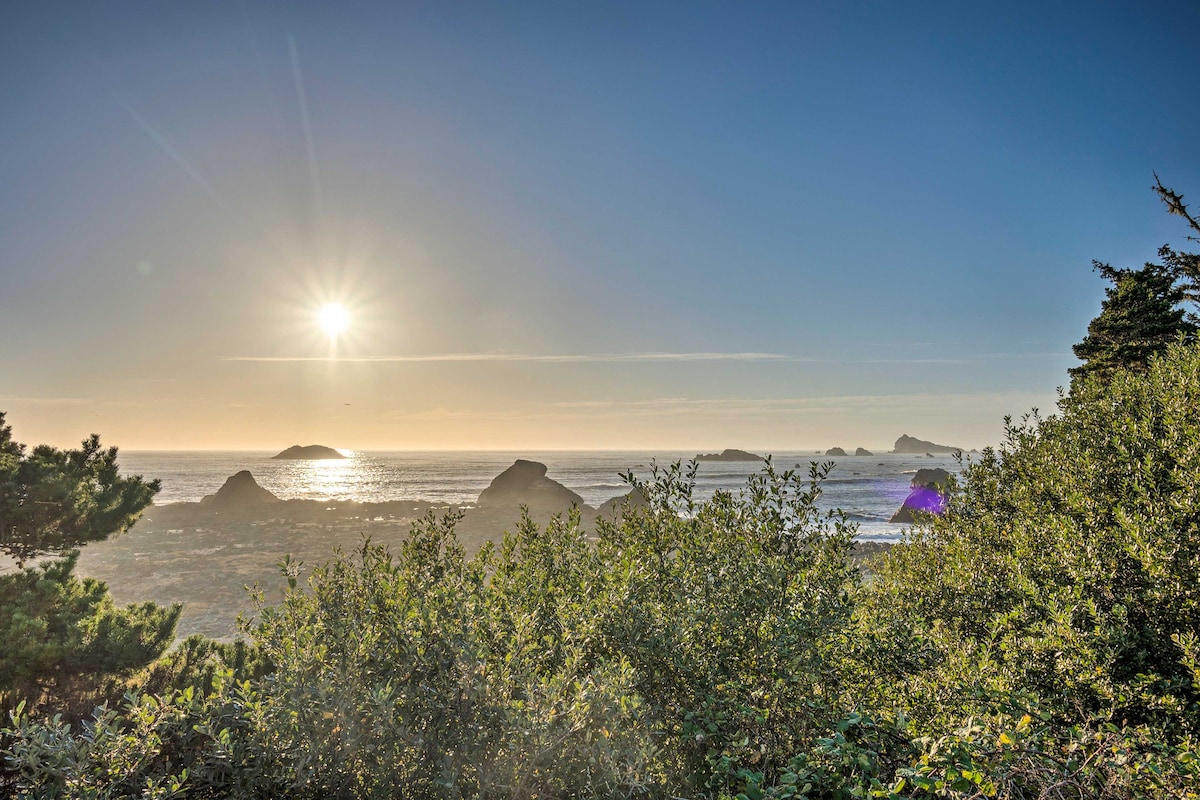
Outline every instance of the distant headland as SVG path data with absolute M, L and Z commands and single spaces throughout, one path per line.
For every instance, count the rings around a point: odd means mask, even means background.
M 341 459 L 347 458 L 335 449 L 326 446 L 313 444 L 306 446 L 294 445 L 272 457 L 273 459 L 296 460 Z
M 720 462 L 762 462 L 767 460 L 762 456 L 745 451 L 736 449 L 725 449 L 721 453 L 697 454 L 695 458 L 697 462 L 715 461 Z

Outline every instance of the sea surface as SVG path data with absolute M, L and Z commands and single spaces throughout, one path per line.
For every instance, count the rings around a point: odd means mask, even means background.
M 661 467 L 694 457 L 695 453 L 590 451 L 586 452 L 413 452 L 346 451 L 351 457 L 341 460 L 292 461 L 271 459 L 272 452 L 235 451 L 121 451 L 119 462 L 123 472 L 161 480 L 162 488 L 154 503 L 194 502 L 217 491 L 231 474 L 248 469 L 259 484 L 283 499 L 343 499 L 365 501 L 416 499 L 451 505 L 472 505 L 494 477 L 519 458 L 541 462 L 548 466 L 547 476 L 574 490 L 592 507 L 629 490 L 621 476 L 630 471 L 642 480 L 650 477 L 653 465 Z M 806 475 L 810 462 L 832 462 L 834 466 L 823 484 L 822 508 L 844 510 L 859 527 L 859 538 L 882 541 L 898 541 L 905 527 L 886 522 L 907 496 L 912 475 L 920 468 L 941 467 L 955 473 L 960 468 L 955 458 L 884 454 L 868 456 L 827 457 L 813 453 L 782 452 L 771 455 L 777 470 L 795 468 Z M 761 462 L 700 462 L 693 496 L 706 500 L 718 489 L 734 491 L 745 488 L 748 476 L 762 470 Z

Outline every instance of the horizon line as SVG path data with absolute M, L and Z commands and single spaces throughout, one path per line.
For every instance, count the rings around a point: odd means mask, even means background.
M 665 352 L 586 354 L 553 354 L 485 353 L 456 353 L 413 355 L 355 356 L 223 356 L 220 360 L 238 362 L 337 362 L 368 363 L 428 363 L 451 362 L 520 362 L 587 363 L 655 361 L 759 361 L 763 360 L 786 361 L 809 360 L 787 354 L 760 352 Z

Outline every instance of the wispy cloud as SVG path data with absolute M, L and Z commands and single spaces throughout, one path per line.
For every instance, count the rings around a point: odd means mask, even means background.
M 977 407 L 981 404 L 1015 403 L 1019 406 L 1044 399 L 1043 394 L 1023 391 L 1002 392 L 932 393 L 824 396 L 781 398 L 700 398 L 666 397 L 637 400 L 604 400 L 549 402 L 545 407 L 550 410 L 624 415 L 705 414 L 745 413 L 750 414 L 787 414 L 821 412 L 842 413 L 853 410 L 887 410 L 934 406 L 945 409 Z
M 1021 391 L 1000 392 L 929 393 L 767 398 L 732 397 L 714 398 L 664 397 L 631 400 L 607 399 L 551 402 L 520 408 L 466 408 L 450 409 L 443 407 L 413 411 L 398 409 L 389 413 L 390 418 L 463 420 L 608 418 L 661 418 L 675 416 L 706 419 L 795 417 L 799 415 L 836 415 L 884 412 L 909 412 L 915 409 L 937 408 L 946 414 L 985 407 L 1001 407 L 1019 410 L 1045 403 L 1048 398 L 1044 393 Z
M 65 397 L 43 397 L 21 396 L 0 396 L 0 405 L 14 403 L 26 405 L 80 405 L 94 402 L 93 398 Z
M 460 353 L 411 355 L 355 356 L 319 356 L 301 357 L 279 356 L 228 356 L 221 360 L 239 362 L 340 362 L 363 363 L 425 363 L 454 362 L 530 362 L 565 363 L 678 362 L 729 361 L 807 361 L 808 359 L 783 354 L 759 352 L 686 352 L 682 353 L 662 352 L 641 353 L 585 354 Z

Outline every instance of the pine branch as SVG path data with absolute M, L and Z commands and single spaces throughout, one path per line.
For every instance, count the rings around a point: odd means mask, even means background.
M 1200 222 L 1190 214 L 1186 205 L 1183 201 L 1183 195 L 1176 192 L 1164 186 L 1158 176 L 1154 173 L 1156 184 L 1152 188 L 1168 208 L 1169 213 L 1183 217 L 1194 231 L 1200 234 Z M 1186 238 L 1192 241 L 1200 241 L 1200 237 L 1190 235 Z

